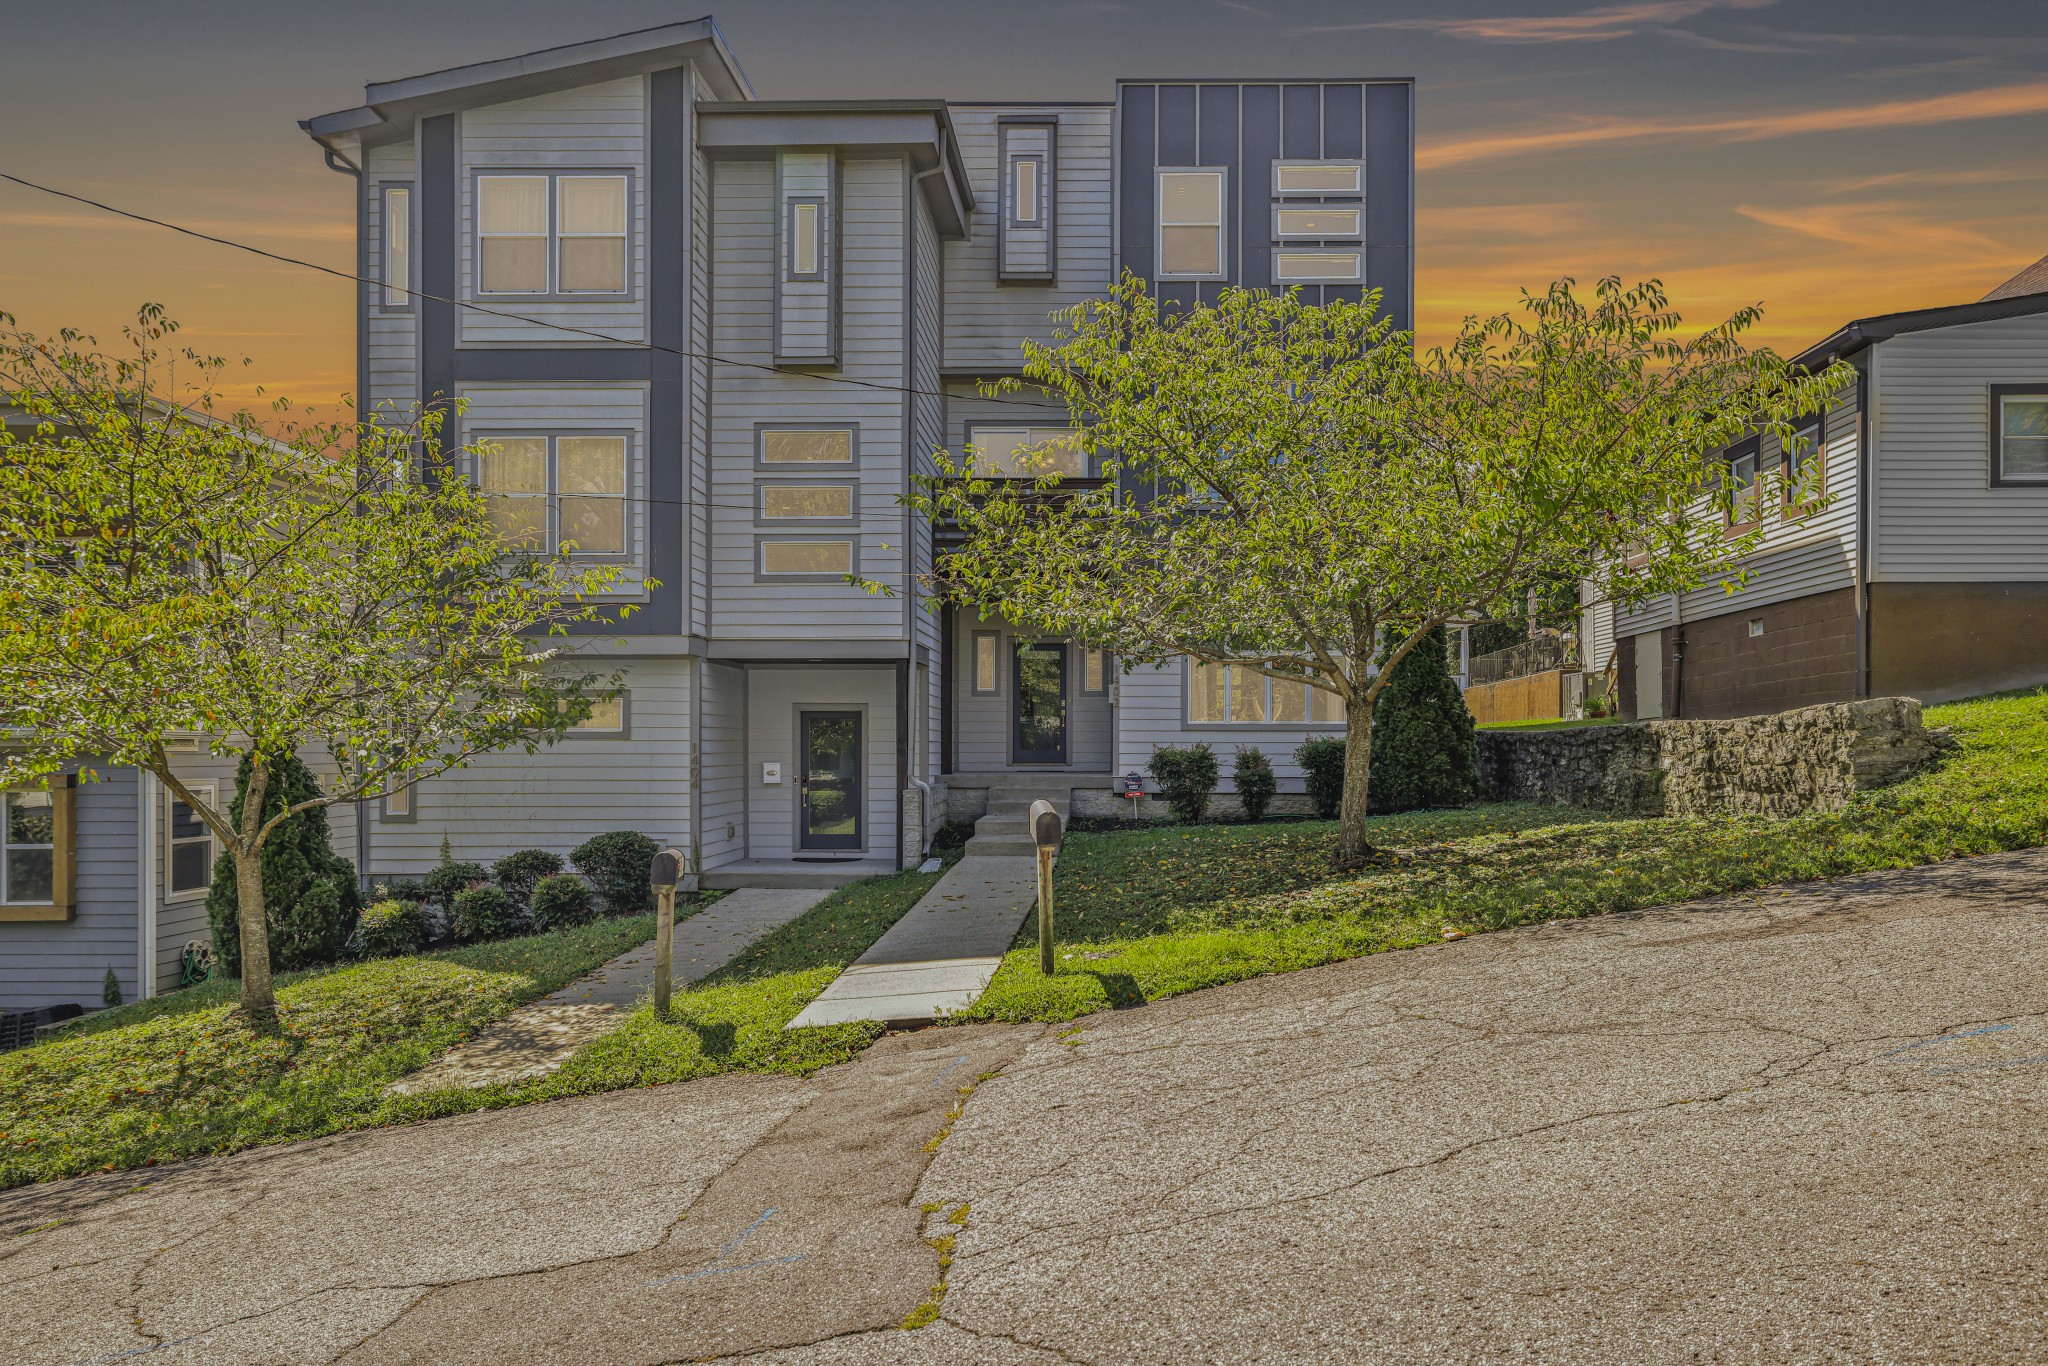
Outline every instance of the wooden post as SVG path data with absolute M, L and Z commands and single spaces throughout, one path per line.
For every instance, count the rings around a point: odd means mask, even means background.
M 650 884 L 657 894 L 657 918 L 655 942 L 654 1004 L 657 1017 L 667 1020 L 671 1009 L 675 896 L 684 861 L 679 851 L 665 848 L 653 858 L 650 870 Z
M 1054 971 L 1053 932 L 1053 866 L 1063 835 L 1062 821 L 1050 803 L 1042 799 L 1034 801 L 1030 810 L 1030 826 L 1036 847 L 1037 867 L 1038 931 L 1041 972 L 1049 977 Z

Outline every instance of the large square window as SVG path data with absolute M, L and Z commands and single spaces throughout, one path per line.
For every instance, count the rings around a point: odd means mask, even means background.
M 476 179 L 477 292 L 486 295 L 620 295 L 628 293 L 629 177 L 615 173 L 549 172 L 481 175 Z
M 579 558 L 624 556 L 627 549 L 627 438 L 621 435 L 573 435 L 489 436 L 479 453 L 477 481 L 501 538 L 509 545 L 537 553 L 561 549 Z

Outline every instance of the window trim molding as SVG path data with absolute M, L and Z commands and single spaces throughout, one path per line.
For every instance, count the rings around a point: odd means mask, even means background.
M 783 247 L 781 265 L 781 279 L 783 283 L 826 283 L 829 276 L 828 263 L 835 234 L 831 231 L 827 197 L 822 195 L 792 195 L 783 199 Z M 797 211 L 800 206 L 815 208 L 818 239 L 816 246 L 816 266 L 808 271 L 800 270 L 797 264 Z
M 1809 457 L 1815 472 L 1814 487 L 1803 497 L 1798 496 L 1793 461 L 1794 445 L 1780 439 L 1777 461 L 1781 478 L 1780 511 L 1781 521 L 1796 521 L 1812 514 L 1814 504 L 1825 498 L 1828 479 L 1828 436 L 1829 414 L 1824 410 L 1818 414 L 1801 416 L 1793 421 L 1793 442 L 1796 443 L 1799 433 L 1810 427 L 1816 431 L 1816 441 Z
M 1230 176 L 1228 166 L 1160 166 L 1153 168 L 1153 276 L 1155 280 L 1182 282 L 1227 281 L 1231 278 L 1229 228 L 1231 219 Z M 1213 273 L 1170 273 L 1165 269 L 1163 255 L 1164 232 L 1167 227 L 1207 226 L 1198 224 L 1165 224 L 1162 213 L 1161 178 L 1167 174 L 1211 173 L 1219 179 L 1219 220 L 1216 226 L 1219 269 Z
M 1045 228 L 1044 179 L 1046 159 L 1045 154 L 1033 152 L 1012 154 L 1006 163 L 1009 173 L 1006 198 L 1005 223 L 1007 227 L 1034 230 Z M 1033 165 L 1033 217 L 1026 219 L 1019 212 L 1016 171 L 1025 164 Z
M 417 291 L 417 254 L 418 238 L 415 228 L 418 215 L 416 187 L 412 180 L 389 180 L 374 183 L 378 201 L 377 269 L 374 289 L 376 300 L 375 311 L 381 315 L 411 315 L 416 311 L 414 293 L 407 292 L 397 304 L 388 302 L 391 233 L 390 196 L 394 191 L 406 194 L 408 203 L 407 240 L 407 268 L 404 286 L 406 291 Z
M 1192 716 L 1193 678 L 1195 670 L 1208 662 L 1189 656 L 1182 656 L 1184 666 L 1180 671 L 1181 703 L 1180 708 L 1181 724 L 1185 729 L 1203 731 L 1231 731 L 1340 733 L 1349 730 L 1346 720 L 1324 722 L 1309 720 L 1290 722 L 1195 721 Z M 1267 704 L 1270 708 L 1270 685 L 1274 681 L 1269 675 L 1259 674 L 1267 683 Z M 1309 711 L 1313 711 L 1314 699 L 1312 691 L 1308 701 Z M 1307 687 L 1314 691 L 1317 687 L 1312 681 L 1304 680 Z M 1340 706 L 1343 700 L 1330 693 Z
M 1763 461 L 1761 449 L 1761 435 L 1756 435 L 1732 444 L 1724 449 L 1719 459 L 1722 477 L 1729 488 L 1734 486 L 1733 466 L 1737 460 L 1747 457 L 1755 460 L 1756 468 L 1751 486 L 1753 499 L 1752 516 L 1742 521 L 1736 520 L 1738 494 L 1732 495 L 1729 504 L 1723 511 L 1724 535 L 1731 538 L 1745 534 L 1761 525 L 1764 518 L 1760 488 L 1763 477 Z
M 407 794 L 407 811 L 393 812 L 389 806 L 392 793 L 388 791 L 379 797 L 378 819 L 380 824 L 409 824 L 417 822 L 420 784 L 416 782 L 408 782 L 400 786 L 399 790 Z
M 1001 116 L 997 120 L 997 271 L 998 283 L 1017 283 L 1043 286 L 1058 283 L 1058 150 L 1060 119 L 1055 115 Z M 1014 218 L 1014 162 L 1027 159 L 1039 162 L 1037 194 L 1039 217 L 1027 223 Z M 1012 270 L 1008 265 L 1008 233 L 1013 230 L 1044 233 L 1046 265 L 1042 270 Z M 1046 150 L 1011 153 L 1011 130 L 1043 130 Z
M 1087 696 L 1106 696 L 1110 690 L 1113 667 L 1112 654 L 1109 650 L 1077 645 L 1077 694 Z M 1099 655 L 1101 659 L 1100 686 L 1089 687 L 1087 681 L 1089 654 Z
M 846 575 L 838 573 L 794 572 L 769 572 L 764 567 L 764 546 L 775 543 L 845 542 L 849 547 L 849 567 L 845 574 L 860 575 L 861 539 L 857 533 L 849 532 L 839 534 L 794 532 L 786 534 L 755 534 L 752 552 L 754 582 L 764 584 L 828 584 L 845 586 Z
M 1364 280 L 1364 251 L 1362 245 L 1346 244 L 1335 249 L 1321 250 L 1296 244 L 1274 246 L 1270 263 L 1270 278 L 1277 289 L 1299 285 L 1338 284 L 1362 284 Z M 1279 263 L 1281 256 L 1303 254 L 1350 255 L 1358 262 L 1357 273 L 1350 275 L 1280 276 Z
M 969 691 L 971 696 L 987 698 L 1000 698 L 1002 694 L 1003 668 L 1002 632 L 997 630 L 974 630 L 970 632 L 969 649 Z M 983 639 L 989 640 L 995 685 L 988 689 L 979 687 L 980 648 Z
M 632 695 L 630 689 L 622 689 L 616 700 L 620 703 L 620 725 L 615 729 L 577 728 L 573 726 L 563 731 L 560 742 L 577 741 L 612 742 L 632 739 Z
M 856 528 L 861 524 L 860 485 L 855 478 L 809 478 L 795 477 L 760 479 L 755 482 L 754 525 L 759 528 L 811 529 Z M 849 514 L 844 517 L 770 517 L 765 513 L 766 492 L 777 487 L 816 488 L 843 488 L 849 491 Z
M 2048 379 L 2034 383 L 2002 383 L 1988 385 L 1988 432 L 1989 488 L 2048 489 L 2048 475 L 2007 476 L 2003 469 L 2003 409 L 2006 399 L 2038 397 L 2048 401 Z
M 495 423 L 478 429 L 465 428 L 461 434 L 465 446 L 507 440 L 545 439 L 547 444 L 547 553 L 553 553 L 561 541 L 559 517 L 558 439 L 613 438 L 623 439 L 622 539 L 625 547 L 621 552 L 591 552 L 579 548 L 570 562 L 635 566 L 640 562 L 632 509 L 640 501 L 637 457 L 636 430 L 622 427 L 566 428 L 544 424 L 529 428 L 506 428 Z M 482 495 L 480 463 L 472 457 L 469 473 L 472 488 Z M 603 495 L 567 495 L 594 497 Z
M 1274 158 L 1271 163 L 1271 180 L 1272 192 L 1274 200 L 1315 199 L 1335 198 L 1341 201 L 1358 200 L 1362 205 L 1365 195 L 1365 170 L 1363 158 Z M 1329 166 L 1349 166 L 1356 172 L 1356 188 L 1349 190 L 1293 190 L 1280 188 L 1280 172 L 1284 169 L 1298 167 L 1324 167 Z
M 468 297 L 473 301 L 514 302 L 637 302 L 639 296 L 634 287 L 635 263 L 639 256 L 636 211 L 639 192 L 635 168 L 623 166 L 518 167 L 520 166 L 471 166 L 469 173 L 466 235 L 470 248 L 466 285 Z M 624 289 L 619 292 L 585 291 L 563 292 L 559 286 L 560 216 L 558 183 L 562 178 L 623 177 L 625 184 L 625 226 Z M 486 292 L 482 286 L 483 265 L 480 180 L 493 177 L 539 177 L 547 182 L 546 289 L 542 292 Z
M 1307 243 L 1337 243 L 1340 247 L 1356 245 L 1362 248 L 1364 237 L 1364 209 L 1362 204 L 1314 204 L 1280 200 L 1271 204 L 1271 238 L 1276 247 L 1299 249 Z M 1333 234 L 1309 234 L 1284 232 L 1281 226 L 1281 215 L 1287 212 L 1335 212 L 1356 214 L 1358 226 L 1353 232 Z
M 172 855 L 177 843 L 172 834 L 172 808 L 183 799 L 166 784 L 161 786 L 164 804 L 161 820 L 162 834 L 160 888 L 163 905 L 182 905 L 205 897 L 211 889 L 212 875 L 222 852 L 220 840 L 210 826 L 203 826 L 212 856 L 209 862 L 209 875 L 206 885 L 177 892 L 172 885 Z M 217 799 L 218 786 L 211 782 L 191 782 L 185 784 L 187 789 L 211 802 Z
M 753 425 L 753 451 L 754 467 L 757 472 L 813 477 L 812 471 L 857 472 L 861 462 L 860 422 L 852 421 L 756 421 Z M 849 460 L 844 463 L 805 463 L 783 462 L 767 463 L 764 458 L 765 433 L 769 431 L 846 431 L 849 435 Z
M 1014 422 L 998 420 L 970 420 L 965 425 L 963 447 L 977 446 L 977 433 L 986 430 L 1022 430 L 1026 431 L 1059 429 L 1079 433 L 1081 429 L 1068 424 L 1051 423 L 1043 425 L 1031 422 Z M 1059 476 L 1063 478 L 1083 479 L 1098 477 L 1099 466 L 1092 453 L 1083 448 L 1079 448 L 1083 469 L 1077 474 Z M 1037 475 L 1005 475 L 977 474 L 977 478 L 1008 481 L 1013 480 L 1028 481 L 1038 479 Z M 968 453 L 963 449 L 963 457 Z
M 46 786 L 52 797 L 53 823 L 52 860 L 52 896 L 49 902 L 0 902 L 0 922 L 56 922 L 73 920 L 77 907 L 76 884 L 76 798 L 78 778 L 75 773 L 51 774 Z M 16 784 L 0 791 L 44 790 L 35 784 Z M 4 884 L 0 884 L 0 896 L 4 896 Z

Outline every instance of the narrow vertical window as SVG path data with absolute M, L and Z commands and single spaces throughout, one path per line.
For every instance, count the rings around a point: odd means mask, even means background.
M 565 437 L 556 438 L 559 539 L 573 543 L 576 550 L 585 555 L 617 555 L 625 553 L 626 445 L 624 437 Z
M 1730 526 L 1748 526 L 1759 518 L 1759 457 L 1756 443 L 1752 441 L 1745 450 L 1734 453 L 1728 458 L 1727 477 L 1730 494 L 1730 501 L 1727 517 Z
M 624 293 L 627 288 L 627 179 L 623 176 L 562 176 L 557 182 L 557 288 L 561 293 Z
M 1158 272 L 1161 277 L 1213 277 L 1223 274 L 1223 230 L 1224 174 L 1221 170 L 1160 171 L 1157 178 L 1159 239 Z
M 503 540 L 511 546 L 534 551 L 543 550 L 547 538 L 548 438 L 542 437 L 497 439 L 479 452 L 479 488 L 485 497 L 492 520 Z
M 991 632 L 976 632 L 973 637 L 973 662 L 974 674 L 973 691 L 978 694 L 993 695 L 998 691 L 998 634 Z
M 191 805 L 173 795 L 169 803 L 169 816 L 166 826 L 166 889 L 171 897 L 201 894 L 210 888 L 213 876 L 214 843 L 212 833 Z M 195 797 L 208 802 L 214 797 L 212 787 L 195 787 L 191 788 Z
M 549 224 L 548 177 L 531 175 L 509 176 L 480 176 L 477 181 L 477 214 L 479 243 L 478 288 L 484 294 L 547 294 Z
M 1104 691 L 1106 682 L 1106 656 L 1103 650 L 1090 648 L 1083 651 L 1082 658 L 1082 691 L 1097 693 Z
M 50 791 L 27 790 L 5 792 L 4 829 L 0 829 L 0 898 L 9 903 L 47 904 L 54 901 L 57 830 L 55 801 Z
M 415 818 L 415 786 L 408 784 L 394 788 L 385 794 L 382 804 L 382 819 L 386 821 L 409 821 Z
M 1784 496 L 1788 509 L 1796 510 L 1817 499 L 1823 493 L 1824 481 L 1823 465 L 1824 427 L 1821 419 L 1799 425 L 1786 446 L 1783 455 Z
M 822 275 L 821 204 L 813 201 L 794 201 L 790 207 L 790 273 L 794 279 L 816 279 Z
M 409 307 L 411 301 L 410 232 L 410 188 L 393 187 L 385 191 L 383 221 L 384 266 L 383 275 L 383 306 L 387 308 Z
M 1019 224 L 1035 225 L 1040 221 L 1039 182 L 1040 161 L 1033 157 L 1017 158 L 1013 165 L 1013 220 Z

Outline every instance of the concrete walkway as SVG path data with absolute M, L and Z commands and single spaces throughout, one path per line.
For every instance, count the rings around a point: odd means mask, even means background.
M 866 1020 L 900 1023 L 928 1022 L 972 1003 L 986 989 L 1036 899 L 1036 859 L 1031 856 L 970 854 L 952 867 L 928 893 L 789 1023 L 791 1029 Z
M 560 1066 L 579 1046 L 609 1029 L 653 987 L 654 945 L 650 940 L 550 995 L 526 1005 L 426 1067 L 392 1084 L 392 1093 L 408 1094 L 450 1087 L 470 1087 L 518 1081 L 546 1074 Z M 828 894 L 824 889 L 743 888 L 732 892 L 676 925 L 672 981 L 691 984 L 711 974 L 756 940 L 807 911 Z

